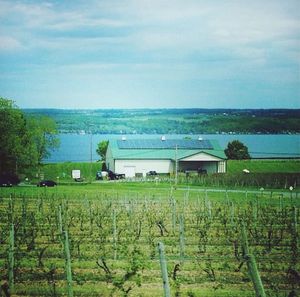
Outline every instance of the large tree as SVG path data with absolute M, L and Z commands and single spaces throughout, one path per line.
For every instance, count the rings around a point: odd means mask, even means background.
M 31 133 L 31 137 L 34 144 L 36 148 L 38 165 L 40 166 L 43 160 L 49 157 L 54 149 L 58 148 L 59 144 L 59 140 L 57 137 L 57 132 L 56 123 L 50 118 L 45 116 L 39 117 L 32 117 L 28 120 Z
M 97 154 L 100 156 L 102 163 L 102 170 L 106 170 L 107 169 L 106 166 L 106 154 L 109 142 L 108 140 L 104 140 L 98 143 L 98 148 L 96 150 Z
M 48 157 L 49 149 L 57 147 L 57 142 L 54 135 L 56 130 L 53 125 L 55 125 L 51 119 L 48 120 L 44 119 L 41 120 L 29 118 L 28 119 L 12 100 L 0 98 L 0 174 L 14 173 L 17 174 L 23 173 L 38 166 L 43 158 Z M 50 135 L 51 140 L 47 137 Z
M 36 160 L 35 150 L 30 140 L 30 134 L 27 128 L 27 122 L 25 117 L 23 113 L 17 107 L 13 101 L 1 98 L 0 99 L 0 168 L 0 173 L 17 173 L 19 168 L 29 167 L 34 164 Z
M 109 142 L 108 140 L 104 140 L 98 143 L 98 148 L 96 150 L 97 154 L 100 156 L 101 160 L 105 162 L 106 160 L 106 155 L 107 149 Z
M 225 149 L 225 153 L 228 159 L 239 160 L 246 159 L 250 159 L 250 154 L 249 154 L 247 146 L 245 145 L 241 142 L 237 140 L 233 140 L 232 142 L 229 142 L 227 148 Z

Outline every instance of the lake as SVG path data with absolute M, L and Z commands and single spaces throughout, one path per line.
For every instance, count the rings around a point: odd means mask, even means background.
M 185 137 L 190 137 L 194 139 L 201 137 L 204 139 L 216 139 L 222 148 L 226 148 L 229 141 L 236 140 L 236 139 L 244 143 L 248 147 L 251 157 L 256 158 L 289 158 L 296 157 L 300 158 L 300 135 L 238 135 L 240 134 L 232 135 L 227 134 L 223 135 L 214 134 L 202 135 L 182 135 L 184 134 L 169 135 L 165 134 L 167 139 L 181 139 Z M 97 145 L 101 140 L 117 139 L 121 139 L 122 135 L 86 134 L 82 135 L 78 134 L 59 134 L 60 146 L 58 150 L 52 152 L 51 157 L 44 162 L 65 162 L 69 161 L 74 162 L 89 162 L 91 159 L 91 155 L 93 161 L 97 161 L 99 157 L 96 152 Z M 126 135 L 127 139 L 155 138 L 159 138 L 162 136 L 157 134 L 153 135 L 144 135 Z M 92 154 L 91 151 L 91 143 L 92 145 Z

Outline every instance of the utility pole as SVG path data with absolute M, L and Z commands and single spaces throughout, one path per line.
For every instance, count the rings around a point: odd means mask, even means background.
M 177 188 L 178 178 L 178 157 L 177 155 L 178 151 L 178 147 L 176 143 L 175 150 L 175 189 Z
M 86 121 L 88 122 L 84 122 L 85 128 L 85 130 L 86 134 L 90 134 L 90 165 L 89 174 L 89 178 L 90 184 L 92 181 L 92 170 L 93 154 L 93 136 L 92 127 L 95 126 L 95 125 L 90 122 Z
M 92 168 L 93 156 L 92 151 L 93 151 L 92 147 L 93 143 L 92 142 L 92 138 L 93 134 L 92 133 L 92 128 L 90 131 L 91 135 L 90 136 L 90 179 L 92 182 Z

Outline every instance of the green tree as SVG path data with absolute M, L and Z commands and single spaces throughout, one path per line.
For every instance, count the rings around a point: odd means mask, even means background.
M 0 173 L 9 173 L 22 174 L 39 166 L 44 158 L 49 156 L 50 150 L 58 146 L 58 142 L 55 137 L 56 130 L 55 128 L 55 124 L 51 119 L 45 118 L 26 118 L 24 114 L 17 106 L 14 101 L 8 99 L 0 98 Z
M 107 161 L 106 160 L 106 154 L 109 142 L 108 140 L 104 140 L 98 143 L 98 148 L 96 150 L 97 153 L 100 157 L 103 162 Z
M 36 148 L 37 156 L 37 161 L 39 166 L 41 165 L 43 160 L 47 158 L 51 155 L 51 152 L 59 147 L 59 140 L 57 137 L 58 130 L 57 132 L 56 124 L 53 119 L 45 116 L 40 116 L 38 117 L 31 117 L 28 121 L 32 140 Z
M 225 149 L 225 153 L 228 159 L 239 160 L 246 159 L 250 159 L 250 154 L 249 154 L 247 146 L 245 145 L 241 142 L 237 140 L 233 140 L 232 142 L 229 142 L 227 148 Z
M 100 156 L 102 163 L 102 170 L 107 170 L 106 165 L 106 154 L 109 142 L 108 140 L 104 140 L 98 143 L 98 148 L 96 150 L 97 154 Z
M 36 163 L 35 147 L 30 140 L 30 134 L 27 128 L 27 121 L 21 110 L 15 105 L 14 101 L 2 98 L 0 98 L 0 169 L 0 173 L 16 173 L 32 166 Z

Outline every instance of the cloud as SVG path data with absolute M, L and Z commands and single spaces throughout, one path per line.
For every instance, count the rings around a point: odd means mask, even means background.
M 21 42 L 14 38 L 9 36 L 0 36 L 0 51 L 4 51 L 5 52 L 10 51 L 14 51 L 19 50 L 24 48 L 24 47 L 21 43 Z
M 297 2 L 289 0 L 284 3 L 275 0 L 271 1 L 252 1 L 246 4 L 242 1 L 216 1 L 190 0 L 186 1 L 178 0 L 169 1 L 165 0 L 130 0 L 126 1 L 92 1 L 87 4 L 83 1 L 67 2 L 63 5 L 52 2 L 46 2 L 36 3 L 1 1 L 2 17 L 7 20 L 9 30 L 15 40 L 21 40 L 23 32 L 30 38 L 26 40 L 34 46 L 46 44 L 56 49 L 59 45 L 68 47 L 69 39 L 75 38 L 86 42 L 88 46 L 95 46 L 95 40 L 103 39 L 97 44 L 100 46 L 107 41 L 112 44 L 112 39 L 118 40 L 122 39 L 122 44 L 126 43 L 134 51 L 151 51 L 168 50 L 172 53 L 186 54 L 218 47 L 227 50 L 234 50 L 237 55 L 241 52 L 243 57 L 248 51 L 250 60 L 255 55 L 252 50 L 259 43 L 288 39 L 296 35 L 299 40 L 300 24 L 299 16 L 290 11 L 298 7 Z M 94 39 L 88 37 L 93 34 Z
M 1 39 L 0 54 L 11 59 L 1 59 L 5 66 L 7 78 L 14 71 L 15 79 L 33 81 L 42 77 L 45 85 L 49 83 L 54 89 L 56 84 L 63 88 L 57 79 L 57 75 L 63 79 L 68 78 L 69 83 L 83 81 L 80 85 L 83 94 L 92 81 L 95 92 L 115 95 L 125 93 L 128 86 L 128 99 L 132 94 L 150 99 L 150 95 L 163 97 L 159 93 L 170 98 L 178 93 L 190 95 L 196 102 L 198 92 L 208 98 L 223 93 L 214 89 L 219 87 L 222 91 L 222 82 L 228 89 L 228 94 L 240 94 L 239 88 L 243 88 L 242 83 L 255 88 L 255 83 L 270 85 L 272 82 L 280 84 L 279 78 L 283 76 L 287 89 L 299 79 L 300 47 L 300 0 L 255 0 L 251 1 L 239 0 L 171 0 L 140 0 L 42 1 L 27 0 L 9 1 L 0 0 Z M 24 69 L 29 71 L 24 75 Z

